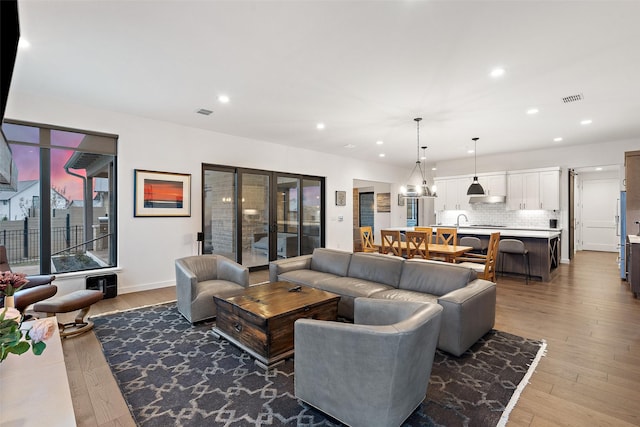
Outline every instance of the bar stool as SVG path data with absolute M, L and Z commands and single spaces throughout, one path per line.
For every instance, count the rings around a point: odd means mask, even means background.
M 529 252 L 526 248 L 524 244 L 521 240 L 513 239 L 502 239 L 499 243 L 499 252 L 502 253 L 501 267 L 501 271 L 504 275 L 503 263 L 504 265 L 504 254 L 511 254 L 522 255 L 524 262 L 526 262 L 526 283 L 527 285 L 530 277 L 530 269 Z
M 459 239 L 459 246 L 469 246 L 473 247 L 472 253 L 486 255 L 487 251 L 487 246 L 486 242 L 483 246 L 483 242 L 477 237 L 468 236 L 464 236 Z

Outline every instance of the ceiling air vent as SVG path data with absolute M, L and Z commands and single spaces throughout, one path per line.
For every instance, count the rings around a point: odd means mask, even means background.
M 583 94 L 581 93 L 579 94 L 564 97 L 562 99 L 564 103 L 569 103 L 583 100 L 584 98 Z
M 207 115 L 207 116 L 213 113 L 213 111 L 206 109 L 202 108 L 197 111 L 198 114 Z

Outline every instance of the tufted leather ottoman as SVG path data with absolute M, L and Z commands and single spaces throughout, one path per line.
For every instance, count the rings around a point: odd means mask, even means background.
M 94 290 L 79 290 L 69 294 L 56 297 L 34 304 L 33 310 L 37 312 L 45 312 L 50 317 L 58 313 L 66 313 L 76 310 L 80 310 L 77 314 L 74 322 L 67 323 L 63 324 L 59 322 L 60 335 L 64 338 L 70 336 L 78 335 L 93 329 L 93 322 L 85 319 L 90 309 L 91 305 L 103 299 L 103 295 L 102 291 Z

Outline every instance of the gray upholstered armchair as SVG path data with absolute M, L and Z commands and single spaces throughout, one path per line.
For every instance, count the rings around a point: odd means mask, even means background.
M 214 295 L 222 295 L 243 289 L 249 286 L 249 273 L 247 268 L 225 257 L 217 255 L 201 255 L 182 258 L 175 261 L 177 306 L 181 314 L 192 323 L 216 317 L 216 309 L 213 299 Z
M 354 324 L 306 319 L 300 319 L 295 322 L 295 396 L 340 421 L 352 426 L 399 426 L 420 404 L 425 398 L 439 335 L 442 309 L 441 305 L 399 301 L 359 298 L 355 299 Z

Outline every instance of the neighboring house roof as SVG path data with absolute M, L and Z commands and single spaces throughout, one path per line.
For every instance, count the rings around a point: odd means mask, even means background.
M 27 181 L 18 181 L 17 191 L 0 191 L 0 201 L 6 200 L 7 201 L 12 199 L 34 186 L 39 184 L 39 180 L 29 180 Z M 65 200 L 67 205 L 69 203 L 69 199 L 64 195 L 54 189 L 50 190 L 55 193 L 59 197 Z
M 37 180 L 30 180 L 26 181 L 18 181 L 17 191 L 0 191 L 0 200 L 9 200 L 33 186 L 38 184 L 40 182 Z

